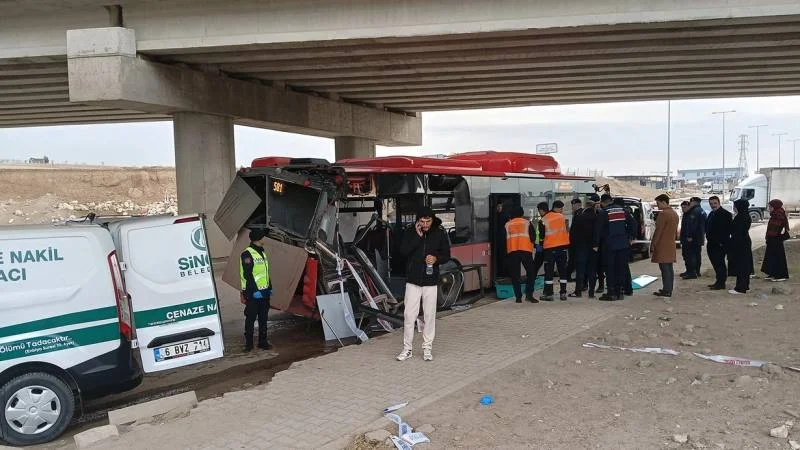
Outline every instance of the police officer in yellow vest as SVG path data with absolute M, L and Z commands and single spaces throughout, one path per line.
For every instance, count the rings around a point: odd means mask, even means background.
M 533 257 L 536 232 L 531 222 L 523 217 L 524 211 L 521 206 L 517 206 L 512 209 L 511 218 L 505 225 L 506 237 L 506 263 L 510 274 L 517 303 L 522 303 L 522 294 L 520 285 L 521 279 L 521 266 L 525 266 L 526 274 L 526 300 L 533 303 L 539 303 L 533 295 L 536 276 Z
M 265 230 L 256 229 L 249 232 L 249 237 L 252 244 L 241 253 L 240 273 L 242 293 L 246 301 L 245 313 L 245 352 L 251 351 L 253 347 L 254 324 L 257 318 L 259 324 L 258 339 L 258 347 L 262 349 L 271 349 L 267 339 L 267 318 L 272 290 L 269 273 L 269 262 L 264 248 L 266 237 Z
M 568 280 L 567 265 L 567 256 L 570 243 L 569 234 L 563 212 L 564 203 L 557 199 L 553 204 L 552 210 L 547 213 L 541 218 L 541 222 L 544 226 L 544 236 L 543 245 L 544 253 L 545 281 L 544 292 L 540 300 L 553 301 L 554 289 L 553 282 L 555 266 L 559 270 L 560 298 L 563 301 L 567 300 L 567 284 Z

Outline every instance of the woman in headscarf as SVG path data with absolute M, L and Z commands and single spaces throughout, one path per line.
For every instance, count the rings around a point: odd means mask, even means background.
M 735 216 L 733 220 L 731 239 L 729 248 L 728 259 L 731 272 L 736 276 L 736 284 L 734 289 L 728 292 L 734 295 L 746 293 L 749 289 L 750 278 L 752 263 L 752 245 L 749 233 L 751 225 L 751 219 L 749 213 L 749 201 L 741 199 L 734 202 Z
M 789 222 L 781 200 L 775 199 L 769 202 L 769 208 L 770 218 L 767 229 L 766 236 L 766 251 L 761 270 L 767 275 L 766 279 L 776 281 L 785 281 L 789 278 L 784 242 L 789 236 Z

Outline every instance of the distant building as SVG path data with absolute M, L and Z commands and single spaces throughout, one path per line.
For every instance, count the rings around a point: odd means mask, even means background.
M 617 176 L 612 176 L 609 178 L 625 182 L 637 184 L 640 186 L 660 190 L 671 190 L 677 187 L 681 187 L 682 183 L 673 176 L 671 189 L 667 188 L 667 175 L 619 175 Z
M 710 168 L 708 169 L 694 169 L 678 170 L 679 177 L 688 181 L 695 181 L 699 184 L 711 181 L 721 181 L 723 169 L 721 168 Z M 725 177 L 728 182 L 741 179 L 747 176 L 745 169 L 740 167 L 729 167 L 725 169 Z

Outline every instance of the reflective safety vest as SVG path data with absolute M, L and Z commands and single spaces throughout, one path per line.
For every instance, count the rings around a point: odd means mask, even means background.
M 545 227 L 545 234 L 543 244 L 543 248 L 546 249 L 562 247 L 568 246 L 570 244 L 569 233 L 567 229 L 566 220 L 563 214 L 554 212 L 549 212 L 542 217 L 542 221 Z
M 246 251 L 248 251 L 252 258 L 254 263 L 253 270 L 253 277 L 255 281 L 257 289 L 260 290 L 266 289 L 270 286 L 269 269 L 269 264 L 266 258 L 262 256 L 259 252 L 251 247 L 247 247 Z M 247 286 L 247 282 L 244 275 L 244 268 L 240 263 L 240 269 L 241 289 L 245 290 Z
M 531 241 L 529 231 L 531 224 L 528 220 L 520 217 L 512 219 L 506 223 L 505 227 L 507 240 L 506 247 L 508 253 L 515 251 L 524 251 L 533 253 L 534 245 Z

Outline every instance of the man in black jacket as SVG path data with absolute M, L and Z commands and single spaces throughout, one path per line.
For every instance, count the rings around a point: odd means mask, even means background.
M 582 291 L 588 289 L 588 298 L 595 298 L 595 291 L 597 279 L 597 252 L 593 250 L 594 238 L 594 228 L 596 224 L 598 215 L 594 205 L 600 199 L 595 193 L 588 197 L 586 209 L 581 209 L 577 215 L 573 216 L 573 222 L 570 228 L 570 244 L 573 251 L 576 267 L 576 280 L 575 291 L 568 296 L 575 298 L 582 298 Z
M 690 206 L 688 210 L 684 215 L 681 223 L 680 240 L 682 247 L 685 247 L 685 252 L 686 272 L 680 276 L 683 279 L 695 279 L 700 276 L 701 256 L 705 238 L 705 220 L 704 213 L 700 205 L 700 199 L 694 196 L 690 201 Z
M 732 230 L 733 217 L 731 213 L 725 209 L 721 207 L 720 200 L 717 196 L 713 196 L 708 200 L 712 210 L 708 217 L 705 230 L 707 245 L 707 252 L 714 269 L 716 277 L 716 281 L 708 286 L 713 290 L 722 290 L 726 289 L 727 268 L 725 259 L 729 249 Z
M 578 198 L 571 200 L 572 218 L 569 226 L 570 234 L 570 242 L 574 242 L 573 228 L 574 224 L 584 209 L 583 210 L 582 201 Z M 568 251 L 568 261 L 567 268 L 568 282 L 572 282 L 576 280 L 573 277 L 573 273 L 576 273 L 577 265 L 576 266 L 577 261 L 574 245 L 571 245 Z
M 419 207 L 417 213 L 415 225 L 404 233 L 400 248 L 401 255 L 406 258 L 406 274 L 407 280 L 404 299 L 404 349 L 397 357 L 397 361 L 404 361 L 412 357 L 412 352 L 415 324 L 422 303 L 424 320 L 423 335 L 423 360 L 433 361 L 432 346 L 434 338 L 438 291 L 439 267 L 450 259 L 450 244 L 446 233 L 429 207 Z

